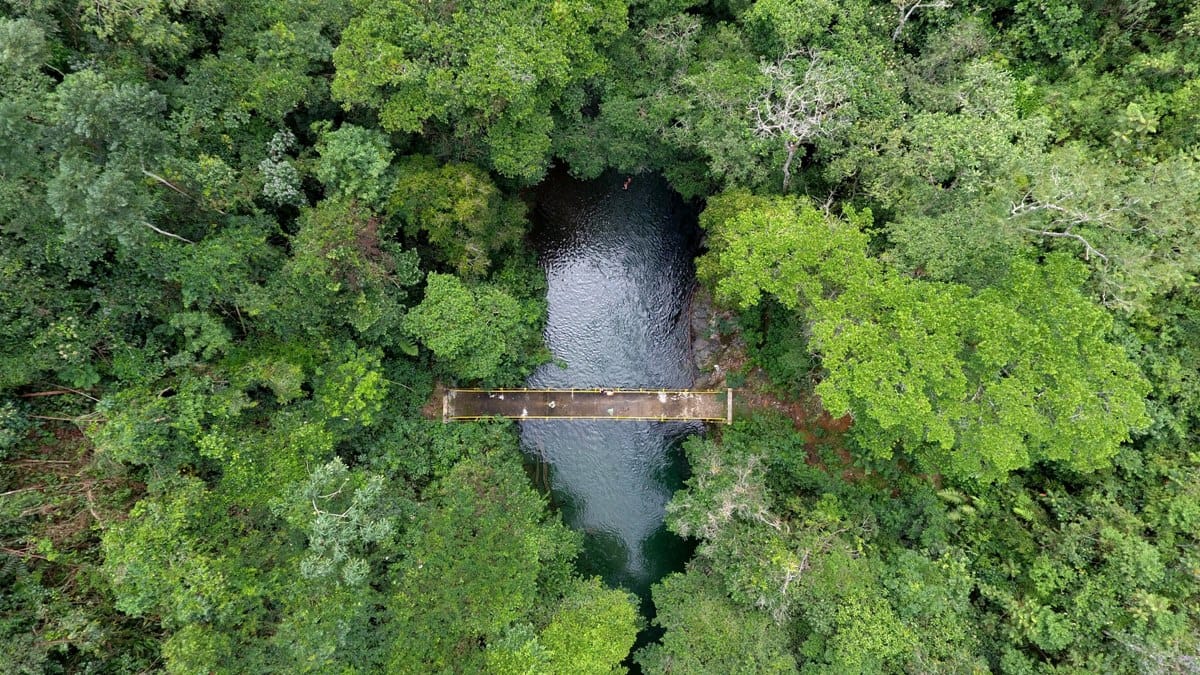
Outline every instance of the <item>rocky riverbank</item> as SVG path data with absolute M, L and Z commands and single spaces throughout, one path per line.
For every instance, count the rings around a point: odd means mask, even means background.
M 689 322 L 692 342 L 691 349 L 695 372 L 694 389 L 719 389 L 730 386 L 726 378 L 728 374 L 741 372 L 746 362 L 746 346 L 739 330 L 734 329 L 736 318 L 732 312 L 717 308 L 713 303 L 711 295 L 705 288 L 698 286 L 693 294 L 689 308 Z

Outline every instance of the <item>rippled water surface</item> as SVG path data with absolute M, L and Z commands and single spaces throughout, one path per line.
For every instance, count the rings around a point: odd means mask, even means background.
M 529 378 L 529 387 L 686 388 L 693 382 L 687 309 L 694 282 L 692 261 L 699 243 L 695 215 L 658 176 L 637 176 L 623 189 L 626 177 L 612 174 L 584 183 L 556 171 L 539 187 L 536 197 L 534 240 L 548 279 L 548 322 L 545 342 L 559 362 L 545 365 Z M 669 572 L 682 569 L 691 548 L 663 528 L 664 508 L 674 491 L 680 488 L 687 469 L 677 445 L 686 436 L 703 430 L 701 424 L 578 420 L 522 422 L 522 442 L 529 456 L 544 461 L 542 476 L 568 525 L 584 533 L 583 572 L 599 574 L 610 584 L 622 586 L 646 598 L 650 585 Z

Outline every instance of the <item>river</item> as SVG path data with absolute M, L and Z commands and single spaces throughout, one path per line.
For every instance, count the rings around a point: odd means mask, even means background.
M 548 318 L 544 340 L 557 361 L 540 367 L 527 381 L 531 388 L 688 388 L 694 380 L 687 312 L 694 283 L 693 259 L 700 243 L 695 210 L 684 203 L 661 177 L 639 175 L 626 184 L 626 176 L 610 173 L 594 181 L 580 182 L 558 169 L 538 187 L 535 197 L 533 240 L 548 281 Z M 608 584 L 625 588 L 640 596 L 649 614 L 649 586 L 670 572 L 681 570 L 693 548 L 664 528 L 665 506 L 686 476 L 687 466 L 678 445 L 684 437 L 704 430 L 699 423 L 574 420 L 521 422 L 522 444 L 565 522 L 584 535 L 584 550 L 579 563 L 582 573 L 600 575 Z

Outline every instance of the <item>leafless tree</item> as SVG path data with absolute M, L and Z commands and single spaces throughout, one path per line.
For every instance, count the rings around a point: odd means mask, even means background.
M 1191 652 L 1179 644 L 1153 645 L 1142 639 L 1137 639 L 1127 635 L 1115 635 L 1106 631 L 1107 636 L 1114 639 L 1136 656 L 1143 673 L 1158 675 L 1193 675 L 1200 674 L 1200 652 Z
M 792 51 L 773 63 L 765 62 L 760 66 L 769 83 L 768 87 L 749 108 L 754 117 L 754 134 L 760 138 L 782 139 L 787 154 L 782 168 L 784 193 L 789 189 L 791 168 L 798 150 L 806 143 L 817 138 L 830 136 L 848 123 L 850 73 L 848 69 L 829 63 L 820 51 L 812 49 Z M 803 75 L 798 77 L 799 69 L 803 69 Z
M 1072 231 L 1075 226 L 1092 222 L 1086 214 L 1082 214 L 1055 204 L 1042 202 L 1033 197 L 1030 193 L 1026 193 L 1021 201 L 1012 205 L 1009 215 L 1016 217 L 1040 211 L 1049 211 L 1057 214 L 1052 220 L 1053 224 L 1062 226 L 1062 230 L 1021 227 L 1022 231 L 1048 238 L 1065 238 L 1074 240 L 1082 244 L 1084 248 L 1084 259 L 1089 260 L 1094 256 L 1108 263 L 1108 257 L 1096 248 L 1083 236 Z
M 654 23 L 643 30 L 643 35 L 650 41 L 657 44 L 665 53 L 669 53 L 676 58 L 684 58 L 692 46 L 701 29 L 702 22 L 698 19 L 689 15 L 677 15 Z
M 904 27 L 908 21 L 917 10 L 930 9 L 948 9 L 953 5 L 949 0 L 932 0 L 928 1 L 918 0 L 894 0 L 900 15 L 897 27 L 894 31 L 892 37 L 893 41 L 898 41 Z
M 1078 242 L 1083 246 L 1084 260 L 1091 260 L 1094 256 L 1105 263 L 1109 263 L 1109 256 L 1097 249 L 1089 239 L 1074 230 L 1079 227 L 1097 229 L 1123 230 L 1128 228 L 1128 223 L 1123 224 L 1124 218 L 1138 203 L 1138 199 L 1126 199 L 1105 207 L 1081 208 L 1082 199 L 1065 178 L 1056 172 L 1052 172 L 1046 187 L 1051 188 L 1044 194 L 1035 194 L 1032 190 L 1025 193 L 1020 200 L 1011 205 L 1010 216 L 1015 219 L 1040 213 L 1049 214 L 1042 227 L 1021 227 L 1022 231 L 1048 238 L 1070 239 Z

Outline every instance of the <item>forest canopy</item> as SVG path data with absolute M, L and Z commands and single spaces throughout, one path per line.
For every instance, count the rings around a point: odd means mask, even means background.
M 1191 673 L 1200 671 L 1200 11 L 1196 2 L 819 0 L 0 0 L 0 662 L 12 673 L 470 672 Z M 581 541 L 528 478 L 512 423 L 441 424 L 422 412 L 437 386 L 516 386 L 544 361 L 545 279 L 529 247 L 529 190 L 556 167 L 580 178 L 658 173 L 699 209 L 705 248 L 695 267 L 722 343 L 737 346 L 743 365 L 722 382 L 749 392 L 737 423 L 684 443 L 692 475 L 668 505 L 667 526 L 697 545 L 691 562 L 653 587 L 653 617 L 635 595 L 580 572 Z

